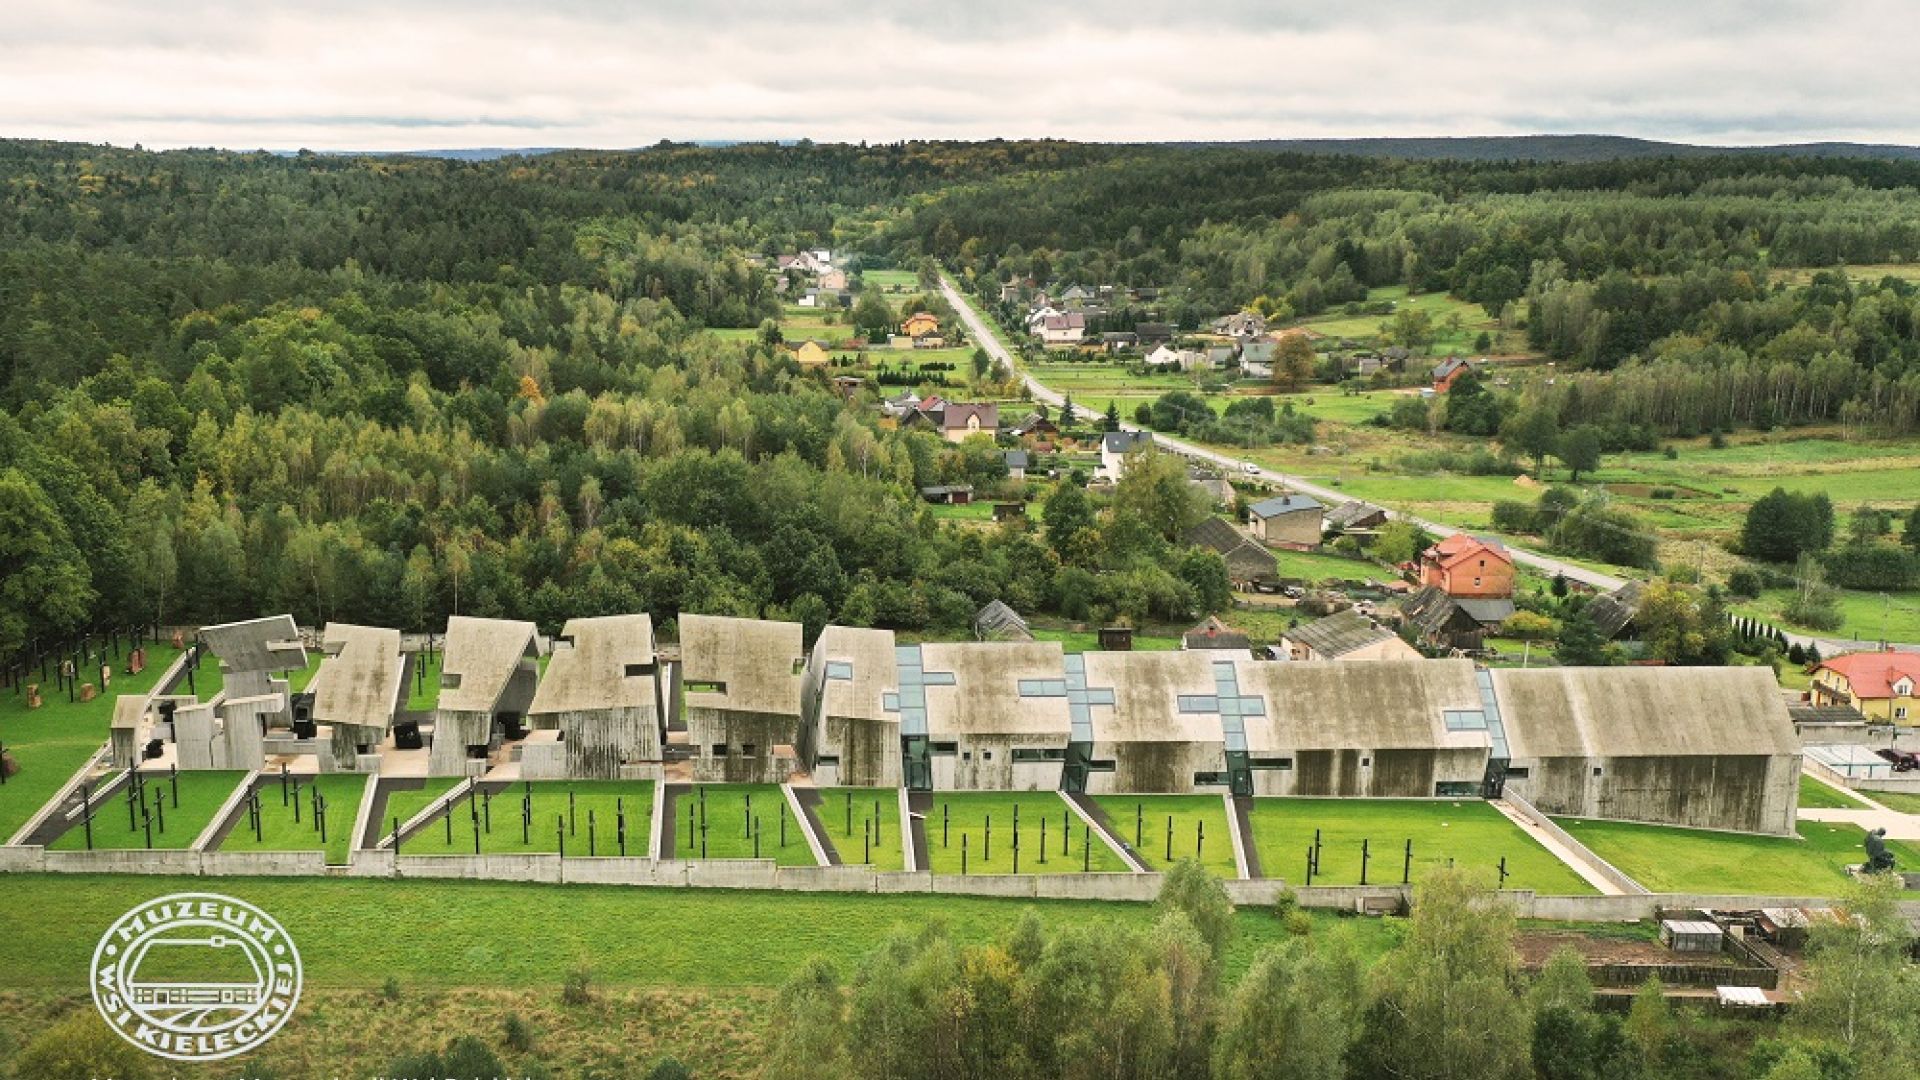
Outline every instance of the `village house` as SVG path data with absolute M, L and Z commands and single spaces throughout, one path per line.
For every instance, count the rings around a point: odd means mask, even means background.
M 1017 481 L 1025 480 L 1030 461 L 1027 451 L 1018 449 L 1003 450 L 1003 460 L 1007 468 L 1009 479 Z
M 1042 444 L 1049 444 L 1060 436 L 1059 428 L 1053 421 L 1037 412 L 1031 412 L 1010 428 L 1010 434 L 1032 448 Z
M 1220 517 L 1209 517 L 1188 533 L 1188 541 L 1194 545 L 1220 554 L 1226 566 L 1231 586 L 1241 591 L 1270 590 L 1278 583 L 1276 558 L 1271 552 L 1248 538 L 1229 522 Z
M 552 645 L 550 657 L 527 712 L 532 731 L 521 751 L 521 777 L 529 779 L 595 778 L 600 779 L 660 778 L 664 730 L 657 681 L 658 665 L 651 619 L 646 613 L 569 619 Z
M 1509 598 L 1455 598 L 1438 587 L 1429 585 L 1420 589 L 1401 604 L 1402 617 L 1413 627 L 1419 639 L 1431 648 L 1472 652 L 1483 648 L 1486 636 L 1497 633 L 1499 626 L 1514 614 L 1514 605 Z
M 1325 530 L 1330 535 L 1357 535 L 1370 533 L 1388 523 L 1388 512 L 1383 508 L 1361 500 L 1352 500 L 1335 506 L 1327 512 L 1324 523 Z
M 1181 352 L 1172 348 L 1169 344 L 1162 342 L 1144 357 L 1144 363 L 1157 367 L 1179 367 L 1184 369 Z
M 1348 609 L 1290 629 L 1281 636 L 1280 646 L 1289 659 L 1297 661 L 1340 661 L 1419 660 L 1422 655 L 1391 630 L 1352 609 Z
M 1138 343 L 1138 335 L 1133 332 L 1106 332 L 1101 335 L 1101 341 L 1104 348 L 1110 353 L 1117 353 L 1134 348 Z
M 1853 708 L 1869 721 L 1902 725 L 1920 725 L 1920 653 L 1887 650 L 1854 652 L 1833 657 L 1822 662 L 1814 673 L 1809 699 L 1815 706 L 1839 706 Z
M 1136 450 L 1152 446 L 1154 442 L 1152 433 L 1140 431 L 1105 432 L 1101 443 L 1099 475 L 1117 483 L 1124 473 L 1126 456 Z
M 901 332 L 903 336 L 916 340 L 926 336 L 939 335 L 940 325 L 938 318 L 929 312 L 915 312 L 901 322 Z
M 1029 332 L 1038 335 L 1047 319 L 1059 316 L 1064 312 L 1044 302 L 1039 302 L 1037 306 L 1030 311 L 1026 318 L 1026 325 Z
M 1459 377 L 1473 369 L 1467 360 L 1457 357 L 1449 357 L 1433 368 L 1431 373 L 1433 378 L 1432 389 L 1435 394 L 1443 394 L 1450 390 Z
M 945 403 L 938 418 L 937 427 L 946 441 L 956 443 L 977 435 L 995 436 L 999 423 L 997 403 Z
M 1201 650 L 1251 653 L 1251 641 L 1245 633 L 1229 628 L 1216 616 L 1209 615 L 1201 622 L 1184 633 L 1182 639 L 1182 648 L 1186 650 Z
M 801 724 L 806 655 L 801 624 L 684 613 L 680 618 L 684 729 L 692 751 L 693 779 L 698 782 L 783 783 L 813 751 L 812 735 Z
M 1174 335 L 1174 328 L 1172 324 L 1163 322 L 1143 322 L 1135 324 L 1135 330 L 1139 343 L 1143 346 L 1151 344 L 1163 344 L 1171 341 Z
M 824 345 L 817 340 L 809 339 L 794 348 L 794 358 L 802 367 L 811 368 L 823 367 L 830 362 L 830 354 Z
M 1420 558 L 1420 581 L 1422 585 L 1435 587 L 1456 598 L 1507 598 L 1512 596 L 1515 569 L 1512 556 L 1498 539 L 1475 537 L 1465 533 L 1455 533 L 1424 551 Z
M 1080 344 L 1084 340 L 1086 329 L 1086 314 L 1077 311 L 1047 317 L 1040 325 L 1039 333 L 1043 343 L 1049 346 L 1072 346 Z
M 1256 502 L 1248 508 L 1250 529 L 1254 538 L 1269 546 L 1297 550 L 1308 550 L 1318 547 L 1321 541 L 1324 506 L 1311 496 L 1289 493 Z
M 1212 325 L 1214 333 L 1240 340 L 1249 340 L 1264 335 L 1267 330 L 1266 320 L 1256 313 L 1244 311 L 1215 320 Z

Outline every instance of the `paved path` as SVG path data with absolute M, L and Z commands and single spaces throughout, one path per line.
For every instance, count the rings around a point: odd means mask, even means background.
M 1614 896 L 1628 894 L 1618 886 L 1589 862 L 1582 854 L 1568 847 L 1557 838 L 1503 800 L 1489 800 L 1494 807 L 1536 842 L 1574 871 L 1603 895 Z
M 1313 496 L 1330 507 L 1355 500 L 1346 494 L 1301 478 L 1256 466 L 1249 471 L 1245 460 L 1155 431 L 1155 443 L 1187 456 L 1224 467 L 1229 473 L 1253 478 Z M 985 319 L 945 274 L 941 275 L 941 289 L 978 344 L 1018 374 L 1034 399 L 1057 408 L 1065 406 L 1065 397 L 1039 381 L 1002 346 Z M 1506 542 L 1507 548 L 1517 562 L 1604 591 L 1620 587 L 1626 579 L 1590 569 Z M 1786 632 L 1789 644 L 1817 645 L 1823 656 L 1873 647 L 1869 644 Z M 1439 538 L 1464 530 L 1388 508 L 1390 516 L 1416 525 Z M 1920 652 L 1920 645 L 1895 644 L 1898 649 Z M 1121 430 L 1146 430 L 1123 420 Z M 1075 406 L 1078 415 L 1094 418 L 1092 411 Z

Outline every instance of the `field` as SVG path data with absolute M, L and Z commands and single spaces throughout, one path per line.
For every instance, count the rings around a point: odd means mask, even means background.
M 883 295 L 908 295 L 920 292 L 918 273 L 910 270 L 887 270 L 869 269 L 861 271 L 861 279 L 867 286 L 879 289 Z
M 1209 872 L 1224 878 L 1239 878 L 1224 798 L 1216 795 L 1108 795 L 1095 797 L 1117 838 L 1132 846 L 1137 857 L 1151 870 L 1165 870 L 1179 860 L 1197 857 Z M 1172 835 L 1172 858 L 1168 859 L 1168 835 Z
M 859 788 L 838 787 L 819 789 L 824 802 L 817 811 L 827 835 L 823 839 L 832 844 L 843 865 L 868 864 L 878 871 L 898 871 L 904 868 L 904 835 L 899 818 L 899 792 L 893 788 Z M 878 837 L 869 849 L 866 838 L 871 825 L 878 810 Z
M 1506 887 L 1557 895 L 1591 894 L 1595 891 L 1581 877 L 1501 815 L 1495 808 L 1479 800 L 1357 800 L 1261 798 L 1251 811 L 1252 839 L 1264 876 L 1304 884 L 1307 854 L 1320 830 L 1319 869 L 1312 882 L 1319 885 L 1356 885 L 1360 880 L 1363 840 L 1369 841 L 1366 881 L 1372 884 L 1400 884 L 1407 840 L 1413 841 L 1412 879 L 1416 884 L 1433 867 L 1453 863 L 1496 880 L 1499 861 L 1505 857 L 1508 873 Z
M 1384 581 L 1394 578 L 1393 572 L 1380 563 L 1326 553 L 1274 550 L 1279 574 L 1283 578 L 1300 579 L 1313 583 L 1331 579 Z
M 1405 285 L 1369 289 L 1368 302 L 1391 301 L 1397 311 L 1409 309 L 1428 313 L 1436 336 L 1428 350 L 1433 356 L 1476 355 L 1474 344 L 1479 334 L 1486 331 L 1494 340 L 1494 349 L 1478 351 L 1500 353 L 1525 350 L 1524 336 L 1513 332 L 1503 332 L 1483 308 L 1442 293 L 1427 293 L 1409 298 Z M 1394 316 L 1330 314 L 1304 320 L 1302 324 L 1330 337 L 1343 338 L 1370 345 L 1383 345 L 1380 330 L 1382 324 L 1391 323 Z
M 487 801 L 476 797 L 472 803 L 479 812 L 480 851 L 487 854 L 560 852 L 559 822 L 567 821 L 565 849 L 567 855 L 618 855 L 618 813 L 624 803 L 628 855 L 644 856 L 648 847 L 654 787 L 650 781 L 580 781 L 519 782 Z M 403 849 L 408 855 L 474 854 L 475 820 L 464 797 L 450 809 L 451 843 L 444 822 L 435 822 L 404 842 Z M 529 788 L 532 813 L 523 844 L 522 810 Z
M 1019 873 L 1079 873 L 1083 867 L 1083 823 L 1056 792 L 1008 793 L 937 793 L 925 822 L 930 868 L 934 874 L 960 875 L 964 850 L 967 874 L 1005 874 L 1013 872 L 1013 828 L 1016 806 L 1019 811 L 1020 850 Z M 1094 835 L 1087 868 L 1095 872 L 1127 872 L 1128 866 Z M 1045 863 L 1041 862 L 1041 819 L 1047 820 Z M 1060 830 L 1063 819 L 1069 823 L 1064 845 Z
M 746 812 L 750 804 L 759 833 L 759 856 L 785 866 L 812 866 L 816 862 L 795 822 L 787 821 L 787 844 L 780 844 L 781 819 L 791 814 L 780 785 L 703 784 L 677 799 L 671 811 L 673 859 L 747 859 L 756 857 L 754 840 L 747 827 Z
M 16 761 L 21 771 L 0 786 L 0 843 L 11 836 L 35 814 L 94 752 L 106 742 L 114 703 L 119 693 L 148 693 L 178 653 L 167 644 L 158 644 L 147 647 L 148 663 L 140 676 L 125 676 L 125 653 L 115 664 L 116 675 L 109 691 L 90 702 L 68 702 L 65 694 L 56 692 L 54 680 L 39 680 L 37 670 L 30 681 L 41 682 L 43 707 L 28 710 L 24 690 L 0 689 L 0 743 Z
M 156 799 L 165 799 L 165 807 L 152 809 L 152 849 L 187 849 L 214 818 L 246 773 L 239 771 L 195 771 L 179 773 L 177 806 L 173 797 L 173 784 L 164 773 L 147 774 L 145 801 L 150 808 Z M 92 842 L 94 850 L 147 848 L 146 818 L 135 811 L 131 827 L 125 788 L 95 804 L 93 815 Z M 77 822 L 50 845 L 50 850 L 87 850 L 86 830 Z M 164 818 L 164 833 L 159 827 Z
M 414 662 L 408 687 L 408 696 L 404 710 L 418 712 L 430 711 L 436 708 L 440 687 L 442 652 L 437 649 L 429 653 L 413 653 Z
M 241 808 L 235 825 L 218 847 L 222 851 L 294 851 L 325 850 L 328 864 L 345 865 L 353 840 L 353 828 L 361 802 L 371 777 L 352 774 L 330 774 L 304 778 L 297 797 L 300 801 L 300 819 L 296 822 L 291 804 L 283 805 L 278 783 L 272 781 L 259 792 L 262 824 L 259 840 L 248 826 L 247 812 Z M 327 804 L 327 834 L 324 845 L 314 823 L 310 793 L 316 785 Z
M 1571 834 L 1633 878 L 1654 891 L 1811 896 L 1835 895 L 1847 882 L 1846 867 L 1864 860 L 1864 830 L 1851 825 L 1802 821 L 1797 828 L 1802 840 L 1567 818 L 1558 820 Z M 1889 848 L 1903 866 L 1920 866 L 1920 847 L 1905 842 L 1889 842 Z
M 1804 808 L 1865 809 L 1864 805 L 1851 796 L 1809 776 L 1802 775 L 1799 782 L 1798 806 Z
M 424 788 L 389 792 L 379 829 L 382 836 L 391 834 L 396 817 L 402 826 L 414 816 L 424 810 L 435 800 L 463 782 L 461 778 L 443 777 L 425 777 Z M 411 852 L 412 841 L 403 841 L 403 852 Z
M 1920 814 L 1920 793 L 1870 791 L 1864 793 L 1868 797 L 1893 810 L 1911 814 Z
M 1900 642 L 1920 642 L 1920 590 L 1897 591 L 1884 594 L 1845 590 L 1838 590 L 1838 609 L 1843 623 L 1837 630 L 1816 632 L 1822 638 L 1847 639 L 1858 643 L 1860 648 L 1871 649 L 1884 635 L 1889 640 Z M 1765 590 L 1756 601 L 1735 604 L 1737 611 L 1785 628 L 1797 628 L 1784 614 L 1784 608 L 1793 595 L 1790 589 Z

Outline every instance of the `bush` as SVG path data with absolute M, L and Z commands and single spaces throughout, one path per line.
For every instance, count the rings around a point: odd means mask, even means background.
M 114 1033 L 90 1006 L 73 1011 L 40 1033 L 11 1061 L 12 1075 L 22 1078 L 112 1077 L 116 1080 L 139 1080 L 154 1075 L 155 1060 Z
M 584 967 L 576 967 L 568 972 L 563 985 L 562 1001 L 568 1005 L 585 1005 L 593 999 L 590 987 L 591 971 Z
M 503 1041 L 508 1048 L 518 1053 L 526 1053 L 532 1050 L 533 1042 L 533 1030 L 518 1013 L 509 1013 L 504 1020 Z
M 1727 591 L 1734 596 L 1746 599 L 1757 598 L 1763 589 L 1763 582 L 1760 574 L 1750 567 L 1739 567 L 1729 573 L 1726 583 Z

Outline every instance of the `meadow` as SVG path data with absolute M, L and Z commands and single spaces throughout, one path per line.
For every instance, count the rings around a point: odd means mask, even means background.
M 1556 821 L 1598 854 L 1653 891 L 1810 896 L 1836 895 L 1848 882 L 1846 866 L 1864 861 L 1864 831 L 1853 825 L 1804 821 L 1797 826 L 1800 839 L 1694 830 L 1673 827 L 1561 818 Z M 1920 867 L 1920 846 L 1891 840 L 1888 846 L 1902 865 Z
M 151 849 L 179 850 L 189 848 L 212 821 L 247 773 L 239 771 L 193 771 L 178 773 L 176 792 L 174 779 L 163 773 L 147 773 L 144 796 L 131 815 L 125 787 L 93 804 L 91 842 L 93 849 L 147 849 L 151 835 Z M 87 830 L 78 820 L 49 846 L 50 850 L 68 851 L 87 850 Z
M 1367 841 L 1366 881 L 1371 884 L 1399 884 L 1408 869 L 1405 844 L 1412 840 L 1411 880 L 1417 884 L 1432 868 L 1450 864 L 1465 867 L 1495 883 L 1500 862 L 1504 857 L 1508 874 L 1504 887 L 1558 895 L 1585 895 L 1596 891 L 1582 878 L 1488 804 L 1479 800 L 1433 800 L 1257 798 L 1249 817 L 1263 875 L 1305 884 L 1307 853 L 1319 835 L 1320 851 L 1314 885 L 1353 885 L 1361 883 L 1362 841 Z
M 278 784 L 271 776 L 258 793 L 262 821 L 258 838 L 249 826 L 249 815 L 242 804 L 233 827 L 216 849 L 222 851 L 324 851 L 328 864 L 346 865 L 353 842 L 353 828 L 360 804 L 373 778 L 353 773 L 301 777 L 297 795 L 291 786 L 285 803 Z M 325 802 L 327 832 L 323 841 L 312 813 L 311 794 L 316 788 Z M 300 802 L 298 821 L 292 802 Z
M 1166 870 L 1182 859 L 1195 858 L 1211 873 L 1224 878 L 1240 877 L 1224 799 L 1217 795 L 1106 795 L 1095 797 L 1117 839 L 1127 843 L 1149 870 Z
M 149 693 L 179 652 L 165 643 L 147 646 L 147 664 L 139 676 L 125 676 L 125 655 L 114 661 L 116 674 L 108 692 L 89 702 L 69 702 L 52 679 L 41 680 L 35 670 L 28 681 L 41 683 L 42 708 L 28 710 L 23 687 L 0 688 L 0 744 L 17 763 L 21 771 L 0 784 L 0 842 L 4 842 L 42 807 L 106 741 L 115 700 L 121 693 Z
M 1094 833 L 1088 836 L 1084 824 L 1057 792 L 1046 791 L 1025 793 L 999 792 L 936 793 L 925 821 L 931 871 L 937 875 L 957 875 L 962 872 L 963 852 L 967 875 L 1014 873 L 1013 839 L 1016 807 L 1019 814 L 1020 847 L 1018 873 L 1027 874 L 1094 872 L 1127 872 L 1128 866 Z M 1047 821 L 1045 851 L 1041 841 L 1041 820 Z M 1065 821 L 1068 836 L 1060 836 Z
M 648 848 L 654 788 L 651 781 L 523 781 L 487 798 L 477 793 L 454 804 L 447 815 L 406 840 L 403 849 L 409 855 L 474 854 L 477 832 L 481 854 L 560 853 L 564 823 L 566 855 L 619 855 L 619 814 L 625 812 L 627 855 L 644 856 Z M 531 821 L 523 826 L 523 808 L 531 806 Z
M 1412 310 L 1428 314 L 1435 336 L 1427 351 L 1436 356 L 1502 354 L 1528 351 L 1523 333 L 1502 330 L 1480 305 L 1463 301 L 1444 293 L 1425 293 L 1410 297 L 1405 285 L 1369 289 L 1367 303 L 1391 302 L 1395 311 Z M 1361 345 L 1377 347 L 1387 344 L 1381 328 L 1392 323 L 1395 315 L 1347 315 L 1341 312 L 1304 319 L 1301 324 L 1329 337 L 1347 339 Z M 1483 331 L 1493 340 L 1491 349 L 1475 350 L 1476 340 Z
M 797 824 L 793 822 L 781 786 L 768 784 L 700 784 L 674 799 L 670 812 L 674 835 L 670 841 L 673 859 L 770 859 L 783 866 L 809 866 L 817 864 Z M 786 844 L 780 841 L 783 820 L 786 828 Z M 753 831 L 756 827 L 759 833 L 757 852 Z

